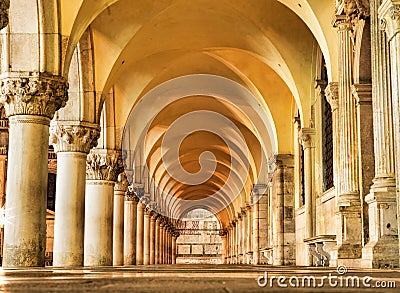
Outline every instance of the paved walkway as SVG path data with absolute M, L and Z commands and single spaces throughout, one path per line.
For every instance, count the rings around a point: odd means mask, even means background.
M 124 267 L 78 268 L 74 270 L 60 268 L 10 269 L 0 269 L 0 292 L 7 292 L 272 292 L 286 292 L 293 288 L 296 292 L 319 292 L 323 291 L 336 292 L 400 292 L 400 270 L 356 270 L 341 268 L 340 273 L 334 268 L 273 267 L 269 266 L 229 265 L 185 265 L 167 265 Z M 393 287 L 395 284 L 397 288 L 391 289 L 378 287 Z

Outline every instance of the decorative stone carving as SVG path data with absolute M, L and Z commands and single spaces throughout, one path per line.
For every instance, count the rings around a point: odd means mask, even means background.
M 0 82 L 0 104 L 4 105 L 7 117 L 15 115 L 34 115 L 46 117 L 52 119 L 56 111 L 61 108 L 64 107 L 68 98 L 68 85 L 66 79 L 61 76 L 57 76 L 44 73 L 36 73 L 29 73 L 24 76 L 17 75 L 17 76 L 10 75 L 3 78 Z
M 1 0 L 0 3 L 0 29 L 2 29 L 8 25 L 9 21 L 8 12 L 10 4 L 10 0 Z
M 299 134 L 299 136 L 300 142 L 304 149 L 315 147 L 314 143 L 314 139 L 316 132 L 315 128 L 302 128 Z
M 128 191 L 126 193 L 125 197 L 125 201 L 133 201 L 137 203 L 139 202 L 139 199 L 133 191 L 131 187 L 132 186 L 128 186 Z
M 219 232 L 219 236 L 224 237 L 222 236 L 226 236 L 228 232 L 226 228 L 222 229 L 220 229 Z
M 325 93 L 327 100 L 331 107 L 332 112 L 338 109 L 338 94 L 339 96 L 338 87 L 338 83 L 336 82 L 332 82 L 330 83 L 329 83 L 325 90 Z
M 52 121 L 50 128 L 50 136 L 49 143 L 53 145 L 55 152 L 78 152 L 89 153 L 91 149 L 97 146 L 97 142 L 100 135 L 100 127 L 95 124 L 86 123 L 77 121 L 78 122 Z
M 118 151 L 102 149 L 94 149 L 89 152 L 87 159 L 86 170 L 86 180 L 98 180 L 117 181 L 117 175 L 123 171 L 123 163 L 119 152 Z
M 128 189 L 129 181 L 128 183 L 127 176 L 126 177 L 125 172 L 123 172 L 118 175 L 117 180 L 114 187 L 114 190 L 119 191 L 126 192 Z
M 369 1 L 367 0 L 343 0 L 343 11 L 345 14 L 347 18 L 352 20 L 356 18 L 364 18 L 368 16 L 369 16 L 370 12 L 369 5 Z
M 400 5 L 392 5 L 390 9 L 389 10 L 389 16 L 392 20 L 399 21 L 400 19 Z

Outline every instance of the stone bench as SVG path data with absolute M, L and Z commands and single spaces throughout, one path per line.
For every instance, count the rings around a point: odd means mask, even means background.
M 330 258 L 330 253 L 336 245 L 336 235 L 319 235 L 305 239 L 304 238 L 304 242 L 307 243 L 310 253 L 314 258 L 316 262 L 316 266 L 329 266 Z

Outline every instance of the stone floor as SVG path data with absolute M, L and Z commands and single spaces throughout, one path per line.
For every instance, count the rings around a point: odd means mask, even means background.
M 400 284 L 400 270 L 356 270 L 350 269 L 344 274 L 345 268 L 341 268 L 341 276 L 335 268 L 274 267 L 268 266 L 229 265 L 185 265 L 165 265 L 128 267 L 80 268 L 72 270 L 60 268 L 8 269 L 0 269 L 0 292 L 7 292 L 257 292 L 286 292 L 292 288 L 298 292 L 319 292 L 323 291 L 336 292 L 399 292 Z M 396 285 L 396 289 L 378 288 L 379 284 L 387 287 Z M 284 287 L 278 285 L 278 277 L 287 277 L 281 283 Z M 360 279 L 360 287 L 355 280 L 353 288 L 351 279 Z M 267 278 L 268 282 L 265 287 L 260 287 L 259 282 L 262 286 Z M 316 278 L 315 288 L 311 277 Z M 363 281 L 371 287 L 364 287 Z M 338 277 L 342 277 L 342 285 L 341 285 Z M 331 276 L 331 286 L 329 282 L 329 276 Z M 294 289 L 292 286 L 299 287 Z

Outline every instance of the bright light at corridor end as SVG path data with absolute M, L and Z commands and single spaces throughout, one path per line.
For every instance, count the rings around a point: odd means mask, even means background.
M 140 185 L 137 167 L 139 163 L 145 168 L 158 191 L 153 199 L 146 199 L 145 203 L 159 213 L 172 218 L 179 218 L 191 208 L 208 207 L 211 212 L 215 214 L 227 208 L 236 201 L 252 203 L 259 198 L 253 198 L 253 202 L 250 201 L 250 195 L 253 184 L 263 183 L 267 166 L 266 158 L 274 152 L 273 125 L 255 96 L 240 84 L 219 76 L 199 74 L 181 77 L 165 82 L 144 95 L 131 112 L 122 137 L 122 145 L 126 172 L 131 185 Z M 179 107 L 184 100 L 190 98 L 195 102 L 205 97 L 212 97 L 217 106 L 202 105 L 197 107 L 194 102 L 184 111 Z

